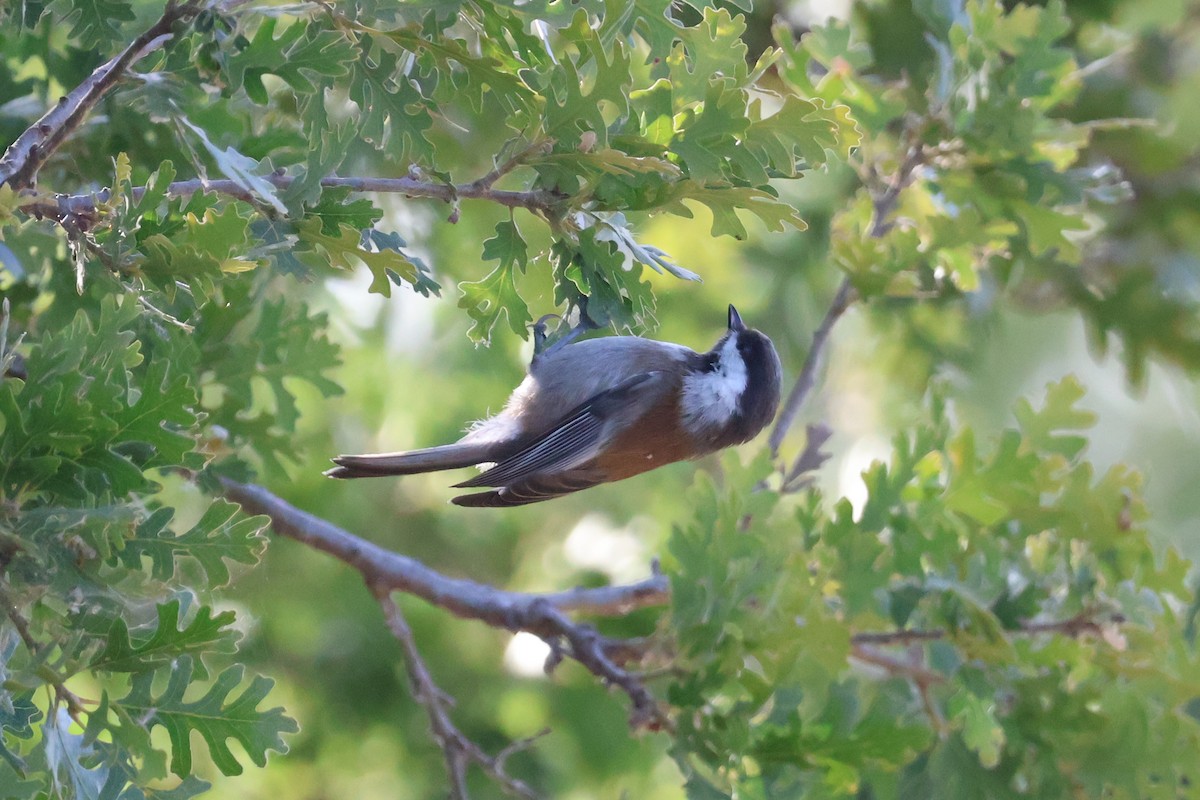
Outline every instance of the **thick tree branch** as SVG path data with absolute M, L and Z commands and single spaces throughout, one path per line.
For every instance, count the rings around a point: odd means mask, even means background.
M 130 43 L 119 55 L 97 68 L 82 82 L 64 97 L 40 119 L 22 133 L 0 159 L 0 185 L 7 183 L 15 190 L 26 189 L 35 183 L 38 170 L 61 146 L 83 121 L 91 110 L 116 84 L 134 63 L 163 45 L 170 37 L 172 27 L 178 22 L 196 16 L 203 5 L 197 0 L 182 2 L 169 0 L 160 19 Z
M 491 756 L 459 730 L 450 718 L 449 709 L 453 705 L 452 701 L 436 684 L 416 644 L 413 632 L 401 610 L 391 596 L 389 589 L 376 587 L 375 592 L 390 629 L 400 644 L 404 654 L 404 662 L 415 700 L 424 707 L 428 715 L 433 736 L 443 750 L 450 784 L 450 797 L 454 800 L 468 800 L 466 770 L 469 764 L 474 763 L 512 795 L 529 800 L 537 800 L 538 794 L 525 783 L 507 774 L 503 763 L 513 748 L 507 748 L 495 757 Z M 517 746 L 530 746 L 532 739 L 520 741 Z
M 270 516 L 275 532 L 327 553 L 356 569 L 384 606 L 394 631 L 406 648 L 410 668 L 423 673 L 412 678 L 416 687 L 433 685 L 421 661 L 415 668 L 404 637 L 406 625 L 393 619 L 388 593 L 394 590 L 412 594 L 464 618 L 479 620 L 495 627 L 532 632 L 550 644 L 552 653 L 547 663 L 548 670 L 564 657 L 571 657 L 609 685 L 617 686 L 631 699 L 631 727 L 670 728 L 670 720 L 642 682 L 643 676 L 625 669 L 623 663 L 640 655 L 642 642 L 615 640 L 599 635 L 591 626 L 573 621 L 566 612 L 574 611 L 598 615 L 619 615 L 637 608 L 666 604 L 669 600 L 669 582 L 655 567 L 652 577 L 631 585 L 595 588 L 577 588 L 557 593 L 537 594 L 512 592 L 461 579 L 450 578 L 413 559 L 385 549 L 295 507 L 261 487 L 221 479 L 225 495 L 251 513 Z M 880 651 L 878 647 L 903 646 L 944 639 L 951 633 L 943 628 L 852 633 L 851 640 L 853 657 L 915 681 L 924 693 L 936 681 L 933 673 L 918 665 L 900 661 Z M 1105 625 L 1124 621 L 1119 614 L 1101 620 L 1096 613 L 1084 612 L 1063 621 L 1024 621 L 1014 635 L 1058 634 L 1073 637 L 1103 634 Z M 434 717 L 445 713 L 444 705 L 438 709 L 427 706 L 435 729 L 447 722 Z M 447 763 L 453 771 L 460 757 L 447 752 Z
M 617 663 L 629 653 L 628 643 L 600 636 L 591 626 L 573 621 L 565 612 L 578 611 L 596 614 L 621 614 L 631 609 L 664 604 L 668 601 L 669 584 L 660 573 L 636 584 L 591 589 L 577 588 L 559 593 L 533 594 L 507 591 L 466 580 L 450 578 L 413 559 L 385 549 L 295 507 L 260 487 L 222 479 L 225 495 L 251 513 L 269 515 L 276 532 L 334 556 L 359 571 L 375 592 L 397 590 L 412 594 L 464 618 L 479 620 L 495 627 L 531 632 L 549 643 L 557 657 L 570 656 L 608 684 L 617 686 L 630 697 L 632 727 L 669 728 L 669 721 L 639 677 Z
M 270 515 L 276 532 L 328 553 L 358 570 L 371 585 L 413 594 L 460 617 L 478 620 L 497 627 L 513 628 L 513 623 L 531 615 L 530 608 L 540 604 L 562 611 L 575 611 L 598 615 L 617 615 L 638 608 L 666 604 L 669 588 L 666 577 L 656 574 L 636 584 L 593 588 L 576 588 L 557 593 L 533 594 L 508 591 L 466 580 L 447 577 L 416 560 L 388 550 L 356 536 L 322 519 L 296 508 L 262 487 L 223 480 L 225 495 L 252 513 Z

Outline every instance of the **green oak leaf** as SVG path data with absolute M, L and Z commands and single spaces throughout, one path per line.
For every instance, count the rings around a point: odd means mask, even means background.
M 143 720 L 146 728 L 161 726 L 166 729 L 171 745 L 171 771 L 182 777 L 191 774 L 193 757 L 190 738 L 193 731 L 201 736 L 215 765 L 224 775 L 240 775 L 244 768 L 227 743 L 230 738 L 237 741 L 254 764 L 260 767 L 265 765 L 267 751 L 288 752 L 281 734 L 297 732 L 298 725 L 278 707 L 259 712 L 258 707 L 274 684 L 270 679 L 258 675 L 235 697 L 231 696 L 243 682 L 246 669 L 240 665 L 230 667 L 220 674 L 202 697 L 193 701 L 185 701 L 184 696 L 193 683 L 193 661 L 186 655 L 179 658 L 171 670 L 167 684 L 159 694 L 153 694 L 154 672 L 144 672 L 134 675 L 129 694 L 114 703 L 136 719 Z
M 26 771 L 26 761 L 9 747 L 6 737 L 11 736 L 24 740 L 29 740 L 34 736 L 33 724 L 41 719 L 42 712 L 33 701 L 33 690 L 5 695 L 6 703 L 0 703 L 0 755 L 19 775 Z
M 1075 458 L 1087 444 L 1087 438 L 1071 432 L 1087 430 L 1095 425 L 1097 417 L 1093 412 L 1077 409 L 1076 405 L 1084 395 L 1084 389 L 1075 376 L 1068 376 L 1059 381 L 1048 385 L 1043 407 L 1038 411 L 1025 399 L 1019 400 L 1014 413 L 1023 434 L 1039 449 L 1062 454 L 1068 458 Z
M 297 224 L 298 241 L 304 245 L 320 247 L 328 259 L 330 266 L 349 271 L 363 263 L 371 272 L 372 278 L 368 291 L 390 297 L 394 276 L 415 286 L 421 281 L 423 271 L 413 259 L 398 249 L 364 249 L 363 244 L 363 232 L 342 223 L 338 223 L 336 235 L 325 234 L 321 218 L 311 218 Z
M 677 184 L 674 194 L 675 201 L 666 209 L 670 212 L 690 219 L 693 213 L 680 201 L 691 200 L 707 206 L 713 215 L 712 236 L 727 235 L 743 241 L 748 235 L 744 224 L 740 221 L 736 212 L 740 210 L 750 212 L 759 218 L 769 231 L 782 231 L 788 226 L 803 231 L 807 226 L 795 208 L 766 191 L 745 187 L 714 187 L 685 182 Z
M 159 581 L 169 581 L 176 574 L 178 560 L 191 559 L 201 565 L 211 586 L 223 586 L 230 581 L 230 573 L 226 560 L 251 565 L 258 563 L 266 544 L 262 534 L 269 522 L 266 517 L 245 517 L 237 506 L 223 500 L 214 500 L 199 520 L 186 532 L 178 534 L 169 527 L 175 511 L 170 508 L 158 508 L 139 524 L 135 535 L 115 557 L 128 568 L 140 570 L 143 557 L 150 559 L 152 575 Z
M 51 5 L 51 10 L 60 15 L 63 22 L 71 26 L 68 36 L 79 41 L 85 47 L 107 50 L 111 43 L 121 41 L 125 36 L 121 30 L 120 23 L 135 20 L 135 14 L 131 3 L 121 0 L 55 0 Z
M 483 260 L 495 260 L 500 263 L 489 275 L 478 281 L 463 282 L 459 284 L 461 295 L 457 305 L 465 310 L 474 322 L 467 334 L 476 343 L 487 341 L 501 315 L 505 316 L 512 331 L 523 338 L 528 336 L 528 325 L 532 320 L 527 304 L 517 290 L 515 283 L 517 271 L 524 273 L 528 260 L 527 246 L 514 221 L 510 220 L 497 223 L 494 235 L 483 243 Z
M 238 634 L 230 628 L 235 618 L 234 611 L 224 611 L 216 614 L 207 606 L 200 607 L 191 621 L 179 627 L 181 606 L 180 601 L 176 599 L 157 606 L 157 620 L 150 637 L 133 639 L 125 620 L 119 616 L 114 620 L 105 640 L 104 647 L 90 659 L 89 668 L 103 671 L 134 673 L 161 668 L 185 653 L 194 656 L 198 673 L 203 677 L 200 658 L 209 653 L 234 653 Z
M 272 74 L 280 78 L 299 94 L 314 94 L 318 89 L 312 80 L 333 79 L 348 74 L 350 65 L 361 56 L 345 34 L 331 30 L 321 30 L 298 22 L 288 25 L 277 37 L 278 18 L 264 15 L 253 38 L 242 49 L 231 56 L 226 66 L 231 86 L 242 87 L 253 101 L 261 105 L 267 104 L 269 97 L 262 81 L 263 75 Z

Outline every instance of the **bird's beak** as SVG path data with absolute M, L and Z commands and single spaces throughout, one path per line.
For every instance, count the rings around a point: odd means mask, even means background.
M 746 328 L 738 312 L 734 306 L 731 303 L 728 308 L 728 329 L 731 331 L 744 331 Z

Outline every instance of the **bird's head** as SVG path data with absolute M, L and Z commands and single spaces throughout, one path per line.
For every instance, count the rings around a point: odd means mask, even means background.
M 772 342 L 766 335 L 745 325 L 734 306 L 729 305 L 727 332 L 698 363 L 697 368 L 685 377 L 681 401 L 685 426 L 693 436 L 708 440 L 717 448 L 747 441 L 755 436 L 772 420 L 779 405 L 782 371 L 779 358 Z

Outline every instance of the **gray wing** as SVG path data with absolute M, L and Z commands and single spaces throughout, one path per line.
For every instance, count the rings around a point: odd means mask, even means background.
M 490 504 L 481 500 L 488 495 L 507 495 L 517 502 L 498 503 L 504 505 L 513 505 L 537 501 L 588 487 L 604 481 L 604 476 L 596 471 L 577 469 L 596 457 L 613 435 L 646 413 L 670 389 L 670 376 L 661 370 L 636 374 L 615 387 L 600 393 L 576 408 L 552 428 L 525 448 L 472 479 L 456 484 L 456 488 L 501 487 L 502 492 L 460 496 L 452 501 L 460 505 Z M 461 502 L 475 497 L 482 498 L 477 503 Z
M 527 480 L 491 491 L 461 495 L 453 498 L 451 502 L 459 506 L 474 507 L 509 507 L 539 502 L 584 489 L 603 483 L 606 478 L 598 469 L 581 469 L 564 474 L 536 476 Z

